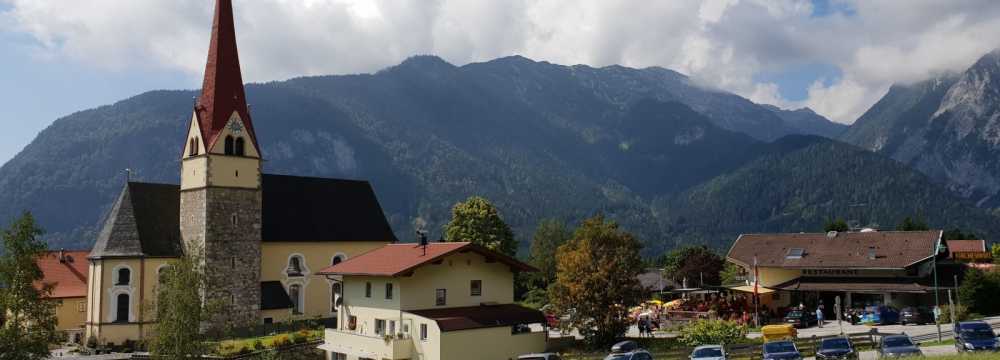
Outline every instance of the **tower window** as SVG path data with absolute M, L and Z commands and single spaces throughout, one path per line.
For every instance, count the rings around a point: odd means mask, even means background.
M 225 155 L 234 155 L 234 146 L 235 148 L 234 138 L 231 136 L 227 136 L 225 139 L 225 147 L 224 151 Z
M 237 226 L 238 224 L 238 216 L 235 214 L 233 214 L 231 220 L 233 226 Z
M 245 156 L 245 140 L 241 137 L 240 137 L 235 140 L 235 155 L 238 156 Z
M 198 155 L 199 151 L 198 146 L 198 142 L 197 138 L 191 138 L 189 142 L 189 156 L 193 156 Z

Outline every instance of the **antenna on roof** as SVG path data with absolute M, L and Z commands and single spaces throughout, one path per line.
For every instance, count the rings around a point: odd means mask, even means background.
M 417 229 L 416 232 L 418 236 L 420 245 L 422 247 L 423 251 L 423 255 L 426 255 L 426 249 L 428 245 L 427 233 L 426 230 L 421 229 Z

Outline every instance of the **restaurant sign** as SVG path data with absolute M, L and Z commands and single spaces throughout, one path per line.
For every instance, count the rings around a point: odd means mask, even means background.
M 840 269 L 828 268 L 824 269 L 802 269 L 802 276 L 819 277 L 889 277 L 905 275 L 905 271 L 876 269 Z
M 984 252 L 978 251 L 976 252 L 952 252 L 951 254 L 952 258 L 956 260 L 969 261 L 988 261 L 992 260 L 992 254 L 989 252 Z

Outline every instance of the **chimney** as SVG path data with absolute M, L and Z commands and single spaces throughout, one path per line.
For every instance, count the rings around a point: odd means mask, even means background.
M 60 249 L 58 258 L 61 264 L 62 263 L 67 263 L 65 252 L 65 249 Z

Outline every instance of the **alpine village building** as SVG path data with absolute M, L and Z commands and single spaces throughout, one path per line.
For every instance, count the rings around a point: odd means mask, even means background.
M 862 231 L 813 233 L 743 234 L 738 237 L 727 254 L 727 261 L 739 266 L 746 275 L 746 284 L 733 288 L 742 291 L 752 292 L 756 282 L 762 308 L 782 317 L 785 309 L 801 306 L 811 309 L 822 308 L 828 318 L 835 318 L 834 306 L 838 296 L 844 309 L 864 309 L 878 306 L 931 308 L 935 306 L 935 291 L 939 292 L 939 298 L 947 299 L 946 290 L 955 289 L 961 281 L 966 268 L 984 265 L 959 260 L 963 258 L 978 260 L 991 260 L 983 240 L 943 241 L 941 230 L 919 231 L 879 231 L 868 229 Z
M 187 253 L 200 252 L 207 281 L 206 298 L 223 302 L 228 325 L 243 326 L 300 319 L 336 318 L 335 302 L 340 290 L 338 282 L 314 275 L 317 270 L 397 241 L 368 182 L 361 181 L 262 174 L 262 153 L 245 96 L 238 56 L 231 0 L 217 0 L 210 45 L 201 96 L 197 99 L 181 155 L 180 185 L 127 182 L 107 216 L 93 248 L 84 261 L 89 261 L 85 329 L 87 338 L 93 337 L 101 344 L 147 339 L 153 330 L 155 293 L 163 270 L 169 262 Z

